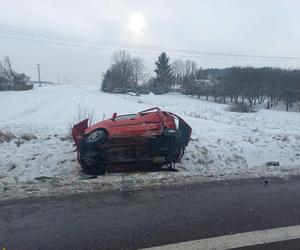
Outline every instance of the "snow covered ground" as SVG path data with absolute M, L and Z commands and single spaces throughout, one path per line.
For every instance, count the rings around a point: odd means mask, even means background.
M 192 180 L 203 181 L 238 178 L 269 176 L 288 176 L 300 173 L 300 113 L 268 110 L 261 109 L 254 113 L 235 113 L 227 111 L 228 105 L 214 103 L 179 95 L 168 95 L 158 96 L 151 94 L 138 97 L 126 95 L 113 95 L 100 92 L 97 88 L 90 87 L 62 85 L 58 86 L 48 86 L 24 92 L 0 92 L 0 131 L 11 132 L 17 136 L 9 142 L 0 142 L 0 197 L 4 198 L 21 196 L 25 194 L 30 195 L 65 192 L 79 192 L 92 189 L 120 188 L 124 179 L 132 179 L 137 184 L 154 183 L 158 184 L 170 181 Z M 115 112 L 122 114 L 137 112 L 154 106 L 176 113 L 186 120 L 193 128 L 192 139 L 181 162 L 178 166 L 179 172 L 175 173 L 166 172 L 148 173 L 111 174 L 92 180 L 81 180 L 81 174 L 72 143 L 64 138 L 70 124 L 78 115 L 78 109 L 90 111 L 94 110 L 94 122 L 110 117 Z M 269 161 L 279 161 L 281 166 L 264 166 Z M 25 133 L 37 136 L 30 140 L 22 139 Z

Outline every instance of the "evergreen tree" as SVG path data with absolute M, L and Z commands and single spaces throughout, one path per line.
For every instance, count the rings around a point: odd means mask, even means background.
M 113 75 L 111 71 L 109 70 L 108 70 L 103 74 L 103 78 L 101 88 L 103 92 L 112 92 L 116 86 L 115 80 Z
M 168 92 L 169 86 L 172 81 L 173 76 L 172 71 L 172 67 L 170 63 L 169 65 L 169 59 L 166 54 L 165 52 L 162 52 L 158 59 L 155 63 L 156 66 L 154 70 L 157 76 L 156 79 L 156 87 L 161 88 L 165 93 Z

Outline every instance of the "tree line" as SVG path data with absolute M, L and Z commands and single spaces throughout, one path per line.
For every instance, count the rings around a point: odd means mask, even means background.
M 110 68 L 103 74 L 102 90 L 106 92 L 119 93 L 124 93 L 130 91 L 136 91 L 142 93 L 152 92 L 156 94 L 163 94 L 174 91 L 187 95 L 200 97 L 205 95 L 207 99 L 212 98 L 217 102 L 225 102 L 228 100 L 233 103 L 241 103 L 253 106 L 257 104 L 266 103 L 267 108 L 271 108 L 280 101 L 284 102 L 287 112 L 296 102 L 300 101 L 300 70 L 294 70 L 266 67 L 259 68 L 249 67 L 233 67 L 221 69 L 216 68 L 212 69 L 204 69 L 198 66 L 195 61 L 178 59 L 172 62 L 165 52 L 162 52 L 155 63 L 153 71 L 156 75 L 151 77 L 147 70 L 143 59 L 138 57 L 132 57 L 125 51 L 114 52 Z
M 245 67 L 233 67 L 225 70 L 224 76 L 222 77 L 220 82 L 216 86 L 217 89 L 222 85 L 220 94 L 220 90 L 218 95 L 230 97 L 230 100 L 236 103 L 239 101 L 243 103 L 247 101 L 250 106 L 267 101 L 267 106 L 268 108 L 272 107 L 280 101 L 284 102 L 287 111 L 294 106 L 292 105 L 300 100 L 300 70 L 293 70 L 265 67 L 261 68 Z
M 12 64 L 9 57 L 3 57 L 5 58 L 1 61 L 0 59 L 0 91 L 3 90 L 20 90 L 31 89 L 33 85 L 26 85 L 29 81 L 29 77 L 23 73 L 19 73 L 15 71 L 12 67 Z
M 155 67 L 154 71 L 157 77 L 150 77 L 150 75 L 147 71 L 144 60 L 139 57 L 133 57 L 125 51 L 118 51 L 113 54 L 111 64 L 109 68 L 103 75 L 103 79 L 101 88 L 105 92 L 120 93 L 124 93 L 130 91 L 135 91 L 142 92 L 144 91 L 149 92 L 151 91 L 157 94 L 163 94 L 169 92 L 173 79 L 173 75 L 172 66 L 169 62 L 169 58 L 167 56 L 163 51 L 155 63 Z

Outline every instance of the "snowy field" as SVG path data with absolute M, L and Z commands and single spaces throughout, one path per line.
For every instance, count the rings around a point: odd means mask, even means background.
M 283 177 L 300 173 L 300 113 L 268 110 L 261 109 L 254 113 L 235 113 L 227 111 L 229 106 L 178 95 L 168 95 L 158 96 L 151 94 L 138 97 L 126 95 L 113 95 L 100 92 L 96 87 L 62 86 L 48 86 L 24 92 L 0 92 L 0 130 L 6 133 L 11 132 L 17 137 L 8 142 L 0 142 L 0 198 L 17 197 L 24 195 L 39 195 L 69 192 L 81 192 L 87 190 L 103 190 L 113 188 L 120 188 L 124 179 L 131 179 L 137 185 L 187 181 L 205 181 L 254 177 L 278 176 Z M 151 107 L 158 106 L 162 109 L 176 113 L 186 120 L 193 128 L 192 139 L 181 162 L 178 166 L 179 172 L 173 173 L 167 172 L 116 174 L 111 174 L 91 180 L 81 180 L 82 175 L 74 151 L 73 142 L 64 139 L 70 122 L 78 115 L 79 105 L 81 110 L 94 110 L 94 121 L 99 121 L 112 116 L 113 112 L 120 114 L 137 112 Z M 265 162 L 278 161 L 281 166 L 265 166 Z M 24 133 L 36 136 L 28 139 Z

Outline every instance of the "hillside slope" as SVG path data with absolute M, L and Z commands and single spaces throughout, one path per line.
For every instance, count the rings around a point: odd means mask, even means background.
M 126 95 L 115 95 L 103 93 L 95 88 L 62 85 L 36 88 L 32 91 L 24 92 L 0 92 L 0 130 L 5 132 L 9 131 L 19 137 L 8 142 L 0 143 L 0 169 L 1 187 L 7 191 L 14 186 L 39 183 L 35 178 L 44 176 L 49 178 L 56 183 L 79 183 L 80 168 L 77 163 L 72 141 L 64 140 L 68 127 L 78 115 L 79 111 L 94 111 L 94 122 L 110 117 L 115 112 L 122 114 L 137 112 L 151 107 L 158 106 L 162 109 L 176 113 L 186 120 L 193 128 L 192 139 L 180 164 L 178 164 L 179 173 L 167 173 L 131 174 L 130 178 L 139 178 L 143 180 L 166 178 L 176 178 L 180 176 L 199 176 L 205 178 L 217 179 L 275 175 L 283 176 L 298 173 L 300 164 L 300 113 L 265 110 L 261 109 L 254 113 L 234 113 L 227 111 L 227 105 L 214 103 L 178 95 L 168 95 L 158 96 L 151 94 L 138 97 Z M 109 182 L 120 181 L 121 175 L 108 175 L 95 182 Z M 280 167 L 268 167 L 263 164 L 270 161 L 280 161 Z M 37 138 L 29 140 L 21 139 L 24 133 L 34 134 Z

